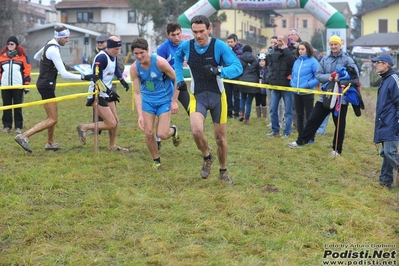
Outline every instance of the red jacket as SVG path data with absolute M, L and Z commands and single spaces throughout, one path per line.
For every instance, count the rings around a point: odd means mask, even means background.
M 31 72 L 31 66 L 28 62 L 28 58 L 24 55 L 17 55 L 13 58 L 9 58 L 5 52 L 0 57 L 0 84 L 3 86 L 26 85 L 30 84 L 31 78 L 30 74 Z

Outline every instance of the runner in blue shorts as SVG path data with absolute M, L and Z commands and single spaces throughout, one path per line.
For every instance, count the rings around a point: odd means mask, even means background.
M 158 125 L 156 135 L 164 140 L 172 137 L 173 143 L 176 148 L 180 143 L 180 139 L 175 125 L 170 126 L 171 114 L 178 112 L 178 105 L 177 101 L 179 93 L 175 87 L 175 82 L 170 81 L 176 79 L 174 70 L 166 60 L 156 54 L 151 54 L 148 47 L 148 42 L 143 38 L 136 38 L 131 45 L 131 49 L 136 59 L 135 63 L 130 67 L 130 75 L 133 81 L 134 89 L 134 94 L 136 109 L 138 113 L 138 124 L 141 130 L 145 131 L 146 139 L 146 143 L 153 159 L 153 168 L 157 169 L 161 166 L 161 162 L 153 130 L 156 115 L 158 118 Z

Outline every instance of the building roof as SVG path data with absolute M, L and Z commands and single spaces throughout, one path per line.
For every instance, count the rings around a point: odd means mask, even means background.
M 90 30 L 89 30 L 71 25 L 63 23 L 55 22 L 57 23 L 52 23 L 40 25 L 30 28 L 26 31 L 29 32 L 27 33 L 34 32 L 49 28 L 53 28 L 56 26 L 64 26 L 71 30 L 87 34 L 93 36 L 99 36 L 101 33 Z
M 92 0 L 80 1 L 64 0 L 56 4 L 56 9 L 61 9 L 59 10 L 66 9 L 86 8 L 90 8 L 92 9 L 96 8 L 98 9 L 119 8 L 130 8 L 129 3 L 128 5 L 128 0 Z
M 382 47 L 399 47 L 399 34 L 397 33 L 375 33 L 371 34 L 365 35 L 357 39 L 353 42 L 349 45 L 351 46 L 355 46 Z
M 373 8 L 356 13 L 354 16 L 359 17 L 360 17 L 372 11 L 373 11 L 383 8 L 388 7 L 388 6 L 393 4 L 398 3 L 398 0 L 394 0 L 390 1 L 386 3 Z

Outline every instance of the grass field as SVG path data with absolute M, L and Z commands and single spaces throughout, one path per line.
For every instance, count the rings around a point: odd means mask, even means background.
M 213 163 L 211 176 L 206 181 L 200 178 L 202 158 L 191 137 L 188 118 L 183 111 L 173 117 L 173 123 L 179 127 L 182 144 L 176 149 L 170 140 L 163 142 L 161 152 L 162 166 L 157 172 L 151 168 L 152 160 L 145 144 L 144 135 L 137 127 L 137 114 L 131 110 L 131 93 L 118 89 L 122 101 L 117 107 L 120 120 L 117 144 L 131 149 L 128 153 L 107 151 L 108 137 L 105 131 L 99 138 L 100 151 L 94 155 L 93 135 L 89 135 L 86 146 L 80 144 L 75 125 L 92 120 L 92 109 L 85 106 L 85 99 L 76 99 L 59 103 L 59 122 L 56 127 L 56 139 L 64 148 L 56 152 L 45 151 L 46 131 L 30 137 L 31 154 L 26 153 L 13 139 L 15 134 L 0 133 L 0 146 L 2 153 L 0 160 L 0 265 L 323 265 L 324 260 L 334 261 L 331 257 L 323 259 L 324 251 L 343 252 L 349 249 L 340 245 L 360 245 L 349 248 L 355 251 L 398 250 L 399 239 L 398 210 L 399 204 L 398 189 L 385 189 L 377 184 L 381 160 L 372 141 L 376 89 L 363 89 L 367 109 L 361 117 L 356 118 L 350 106 L 343 155 L 334 159 L 330 156 L 333 128 L 332 120 L 325 136 L 318 136 L 314 145 L 292 150 L 286 146 L 286 142 L 295 140 L 295 135 L 288 139 L 266 137 L 268 122 L 252 117 L 248 126 L 234 119 L 228 120 L 228 136 L 229 146 L 228 169 L 235 185 L 226 185 L 218 182 L 218 162 Z M 25 129 L 29 128 L 46 117 L 42 106 L 24 107 Z M 87 91 L 86 87 L 57 88 L 57 96 Z M 209 116 L 205 122 L 210 145 L 216 149 Z M 26 97 L 26 102 L 40 100 L 37 90 L 32 90 Z M 393 245 L 378 248 L 371 244 Z M 346 263 L 356 260 L 342 259 Z

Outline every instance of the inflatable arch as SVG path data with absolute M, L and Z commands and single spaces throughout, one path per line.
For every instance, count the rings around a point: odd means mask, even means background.
M 331 35 L 339 35 L 343 42 L 343 49 L 346 50 L 346 30 L 347 26 L 345 17 L 327 2 L 323 0 L 259 0 L 255 1 L 251 0 L 200 0 L 181 15 L 179 16 L 178 21 L 182 27 L 183 35 L 183 39 L 191 39 L 192 37 L 190 21 L 195 15 L 204 15 L 208 17 L 214 13 L 221 9 L 250 10 L 282 9 L 287 8 L 293 9 L 296 8 L 302 8 L 306 10 L 324 24 L 327 28 L 326 35 L 327 40 Z

